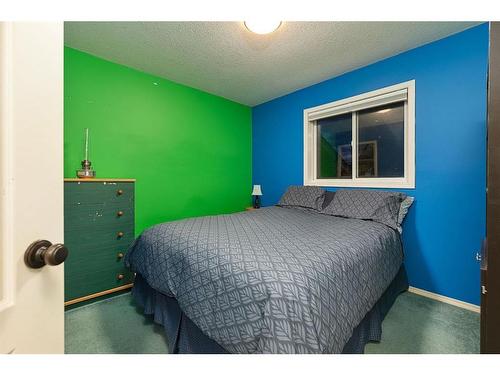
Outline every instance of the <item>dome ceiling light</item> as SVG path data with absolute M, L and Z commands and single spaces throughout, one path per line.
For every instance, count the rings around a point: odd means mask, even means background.
M 244 24 L 246 28 L 250 31 L 254 33 L 263 35 L 264 34 L 268 34 L 275 31 L 276 30 L 280 27 L 282 23 L 281 21 L 269 20 L 254 20 L 252 21 L 244 21 Z

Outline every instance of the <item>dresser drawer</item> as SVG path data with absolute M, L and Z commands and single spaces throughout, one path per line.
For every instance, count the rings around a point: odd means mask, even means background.
M 72 259 L 84 255 L 87 250 L 87 246 L 91 246 L 99 248 L 108 249 L 113 252 L 117 247 L 126 249 L 134 239 L 134 224 L 133 217 L 125 217 L 117 219 L 103 220 L 96 220 L 94 224 L 87 222 L 79 222 L 77 217 L 72 219 L 72 224 L 65 223 L 65 243 L 69 250 L 68 262 Z
M 128 182 L 65 182 L 65 204 L 73 204 L 84 203 L 89 204 L 93 203 L 100 204 L 104 203 L 108 205 L 120 204 L 125 205 L 133 205 L 134 199 L 134 183 Z
M 118 230 L 123 227 L 128 228 L 133 228 L 134 224 L 134 208 L 129 206 L 115 205 L 82 202 L 78 204 L 69 204 L 65 205 L 64 219 L 65 225 L 69 231 L 80 230 L 93 230 L 97 229 L 101 230 L 105 228 L 114 229 Z
M 124 267 L 115 265 L 115 267 L 108 266 L 105 268 L 96 267 L 96 268 L 86 272 L 75 270 L 66 280 L 74 285 L 70 288 L 65 289 L 65 301 L 69 301 L 104 291 L 105 291 L 129 284 L 133 281 L 133 273 Z

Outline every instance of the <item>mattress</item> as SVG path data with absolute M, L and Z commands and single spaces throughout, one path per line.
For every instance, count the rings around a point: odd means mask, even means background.
M 141 276 L 150 287 L 164 295 L 175 299 L 183 313 L 208 337 L 230 353 L 340 353 L 348 342 L 354 330 L 380 298 L 400 269 L 403 257 L 400 236 L 395 230 L 376 222 L 330 216 L 307 210 L 277 207 L 270 207 L 241 213 L 186 219 L 157 225 L 143 232 L 133 244 L 126 257 L 126 264 Z

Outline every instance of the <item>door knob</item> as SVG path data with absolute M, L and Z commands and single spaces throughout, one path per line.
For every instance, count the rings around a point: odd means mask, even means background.
M 45 240 L 38 240 L 29 245 L 25 253 L 24 259 L 27 266 L 31 268 L 40 268 L 47 264 L 53 266 L 58 265 L 64 262 L 68 255 L 68 249 L 62 244 L 53 244 L 49 241 Z

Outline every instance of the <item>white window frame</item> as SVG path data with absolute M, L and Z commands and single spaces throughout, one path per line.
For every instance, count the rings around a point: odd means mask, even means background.
M 366 93 L 304 110 L 304 185 L 330 187 L 355 187 L 378 188 L 398 188 L 415 189 L 415 80 L 405 82 Z M 371 177 L 367 178 L 357 177 L 357 128 L 357 112 L 361 110 L 402 101 L 405 101 L 404 108 L 405 123 L 404 128 L 404 166 L 405 176 L 392 178 L 384 177 Z M 317 138 L 318 127 L 316 122 L 321 119 L 346 113 L 352 113 L 352 178 L 341 178 L 317 179 Z

